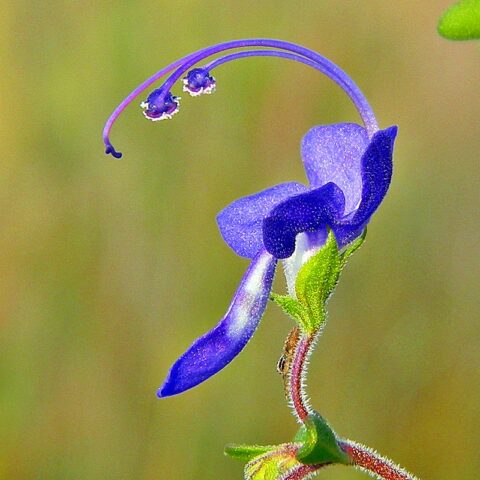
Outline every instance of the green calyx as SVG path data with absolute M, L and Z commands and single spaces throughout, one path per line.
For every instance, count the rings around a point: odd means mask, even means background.
M 298 273 L 295 285 L 296 295 L 299 301 L 307 307 L 313 324 L 312 327 L 317 327 L 325 320 L 325 304 L 335 288 L 338 281 L 341 269 L 340 257 L 337 243 L 334 234 L 330 231 L 324 246 L 302 266 Z
M 438 25 L 438 33 L 445 38 L 452 40 L 461 40 L 480 39 L 480 0 L 463 0 L 449 7 L 441 18 Z
M 315 334 L 326 319 L 326 303 L 333 292 L 338 282 L 340 274 L 350 256 L 363 244 L 366 235 L 366 231 L 340 253 L 334 234 L 331 230 L 323 247 L 300 268 L 295 283 L 296 299 L 286 295 L 272 294 L 271 299 L 281 307 L 283 311 L 296 320 L 304 332 L 309 335 Z
M 335 464 L 351 464 L 351 461 L 346 454 L 338 445 L 336 435 L 325 420 L 316 412 L 309 415 L 297 434 L 294 441 L 303 445 L 297 452 L 296 457 L 301 463 L 310 465 Z

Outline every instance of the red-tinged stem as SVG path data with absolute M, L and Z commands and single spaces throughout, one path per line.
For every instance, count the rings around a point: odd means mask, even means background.
M 281 479 L 283 480 L 303 480 L 311 475 L 318 470 L 323 467 L 327 466 L 327 464 L 323 465 L 303 465 L 294 471 L 290 473 L 286 476 Z
M 342 449 L 352 460 L 354 465 L 362 470 L 375 474 L 379 479 L 388 480 L 418 480 L 416 477 L 389 460 L 382 457 L 376 452 L 364 446 L 350 440 L 339 440 L 339 445 Z
M 308 357 L 313 344 L 313 337 L 302 334 L 295 349 L 289 379 L 289 397 L 294 410 L 300 421 L 305 421 L 311 411 L 307 404 L 307 400 L 305 395 L 303 381 L 306 375 L 306 369 Z
M 296 415 L 300 421 L 304 422 L 312 411 L 308 404 L 304 388 L 306 373 L 307 362 L 315 342 L 315 335 L 309 335 L 302 333 L 296 342 L 293 352 L 293 356 L 289 370 L 287 388 L 289 399 Z M 419 479 L 388 459 L 381 456 L 373 450 L 350 440 L 339 440 L 337 445 L 349 456 L 354 466 L 370 474 L 381 480 L 417 480 Z M 322 466 L 327 465 L 303 465 L 281 480 L 301 480 L 307 478 Z

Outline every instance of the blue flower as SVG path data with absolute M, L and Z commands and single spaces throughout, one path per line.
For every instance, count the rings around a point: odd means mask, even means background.
M 328 228 L 332 229 L 340 246 L 344 246 L 362 233 L 366 225 L 386 194 L 392 174 L 392 151 L 397 128 L 393 127 L 376 132 L 370 140 L 365 129 L 355 123 L 313 127 L 303 138 L 302 155 L 310 186 L 292 182 L 281 184 L 235 201 L 219 213 L 217 220 L 223 239 L 238 255 L 251 258 L 252 262 L 241 283 L 225 316 L 217 326 L 199 339 L 177 360 L 158 395 L 165 396 L 177 394 L 207 379 L 229 363 L 244 347 L 253 334 L 263 314 L 271 289 L 276 260 L 292 257 L 299 234 L 305 234 L 297 255 L 304 257 L 324 243 Z
M 335 125 L 313 127 L 305 136 L 302 143 L 302 156 L 310 187 L 297 183 L 284 183 L 236 201 L 221 211 L 217 218 L 221 233 L 225 241 L 238 255 L 253 258 L 262 248 L 278 259 L 289 258 L 294 253 L 296 237 L 301 233 L 313 233 L 311 241 L 316 242 L 315 238 L 320 232 L 323 244 L 328 226 L 332 229 L 340 246 L 344 246 L 360 234 L 385 195 L 392 175 L 392 150 L 397 128 L 393 127 L 375 133 L 370 140 L 365 129 L 355 124 L 344 123 Z
M 243 57 L 258 56 L 276 56 L 303 63 L 324 73 L 343 88 L 357 107 L 365 126 L 349 123 L 313 127 L 302 139 L 301 153 L 309 186 L 294 182 L 284 183 L 235 201 L 218 214 L 217 221 L 223 239 L 238 255 L 251 259 L 250 266 L 245 273 L 225 315 L 213 329 L 195 341 L 172 367 L 163 385 L 158 392 L 159 397 L 175 395 L 193 387 L 209 378 L 228 364 L 245 346 L 254 333 L 263 314 L 271 291 L 274 274 L 278 260 L 283 260 L 290 293 L 299 267 L 324 244 L 328 228 L 333 231 L 341 248 L 360 235 L 385 196 L 391 180 L 393 146 L 397 131 L 396 127 L 379 130 L 373 113 L 363 94 L 349 77 L 333 63 L 318 54 L 300 46 L 276 40 L 256 39 L 225 43 L 205 49 L 185 57 L 159 72 L 140 86 L 115 110 L 104 129 L 104 136 L 107 152 L 119 157 L 109 140 L 110 127 L 128 103 L 158 78 L 175 69 L 160 88 L 154 91 L 142 105 L 148 118 L 155 120 L 171 117 L 178 109 L 178 99 L 169 92 L 172 87 L 184 74 L 184 89 L 194 96 L 215 91 L 215 81 L 210 72 L 221 64 Z M 201 68 L 189 69 L 203 59 L 227 49 L 254 47 L 271 48 L 267 50 L 245 50 L 218 58 Z

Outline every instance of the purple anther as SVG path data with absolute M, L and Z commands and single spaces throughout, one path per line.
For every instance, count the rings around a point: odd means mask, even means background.
M 203 68 L 196 68 L 189 71 L 183 79 L 183 91 L 187 92 L 192 96 L 198 96 L 202 94 L 210 94 L 215 91 L 216 83 L 215 78 L 209 74 L 209 71 Z
M 148 97 L 146 101 L 142 102 L 140 106 L 144 109 L 144 114 L 147 119 L 154 121 L 158 121 L 172 118 L 179 110 L 179 103 L 180 97 L 173 96 L 170 92 L 166 93 L 161 88 L 152 92 Z

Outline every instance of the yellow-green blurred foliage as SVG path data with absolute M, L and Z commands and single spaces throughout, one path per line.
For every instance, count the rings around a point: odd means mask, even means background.
M 452 1 L 204 1 L 1 1 L 0 233 L 0 478 L 20 480 L 112 479 L 241 479 L 242 465 L 222 456 L 227 441 L 273 443 L 290 440 L 297 428 L 285 404 L 275 365 L 290 323 L 272 304 L 251 344 L 228 368 L 201 386 L 178 397 L 158 401 L 154 394 L 177 355 L 221 317 L 246 265 L 220 239 L 214 215 L 231 200 L 285 180 L 305 181 L 299 154 L 300 137 L 314 124 L 359 120 L 344 92 L 313 70 L 278 59 L 243 60 L 217 70 L 218 93 L 196 99 L 184 98 L 180 114 L 171 122 L 147 123 L 135 102 L 112 131 L 113 142 L 125 155 L 120 162 L 104 155 L 101 134 L 103 123 L 117 103 L 135 86 L 165 64 L 196 49 L 225 40 L 255 36 L 282 38 L 317 50 L 342 66 L 367 94 L 382 127 L 399 124 L 394 179 L 387 198 L 371 224 L 365 247 L 353 258 L 330 305 L 329 324 L 311 362 L 308 390 L 316 406 L 340 434 L 377 448 L 426 480 L 478 479 L 480 460 L 479 192 L 480 49 L 477 43 L 453 43 L 436 36 L 437 18 Z M 318 479 L 354 480 L 365 476 L 341 466 L 320 472 Z M 275 289 L 284 288 L 280 272 Z

